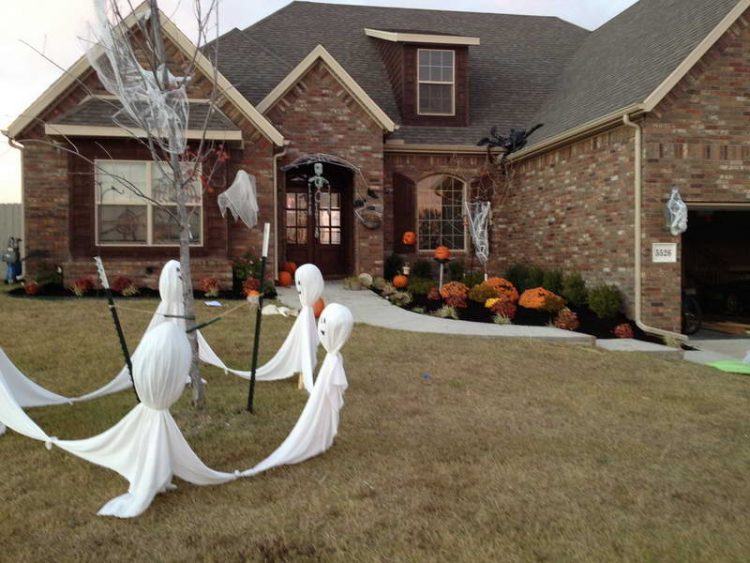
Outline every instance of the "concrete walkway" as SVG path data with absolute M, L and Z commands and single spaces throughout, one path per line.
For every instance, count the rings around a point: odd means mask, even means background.
M 492 324 L 442 319 L 427 315 L 414 313 L 395 306 L 368 290 L 356 291 L 345 290 L 340 282 L 326 282 L 324 297 L 326 303 L 339 303 L 348 307 L 352 312 L 356 322 L 389 329 L 425 333 L 481 336 L 507 338 L 529 338 L 559 343 L 591 345 L 596 341 L 592 336 L 563 330 L 552 327 L 540 327 Z M 296 291 L 292 288 L 278 288 L 279 299 L 285 306 L 299 308 L 299 302 Z
M 703 330 L 690 338 L 689 345 L 697 349 L 694 351 L 689 351 L 685 353 L 685 359 L 694 363 L 707 364 L 719 361 L 736 360 L 743 360 L 750 350 L 750 338 L 739 336 L 733 336 L 707 330 Z

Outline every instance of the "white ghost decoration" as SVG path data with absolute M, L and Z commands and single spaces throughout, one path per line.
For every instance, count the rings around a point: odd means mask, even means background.
M 159 294 L 161 300 L 144 334 L 164 323 L 169 322 L 177 325 L 184 330 L 186 326 L 184 317 L 183 284 L 179 261 L 171 260 L 164 265 L 159 278 Z M 91 400 L 103 396 L 119 392 L 132 387 L 131 379 L 127 367 L 123 367 L 116 377 L 109 383 L 101 388 L 78 399 L 80 401 Z M 216 361 L 220 362 L 217 356 L 200 332 L 198 330 L 199 356 L 201 360 L 214 366 Z M 137 347 L 133 356 L 139 351 Z
M 295 276 L 295 286 L 298 292 L 302 307 L 296 320 L 285 341 L 274 357 L 264 365 L 257 368 L 256 377 L 257 381 L 272 381 L 291 377 L 297 373 L 301 373 L 305 389 L 312 393 L 314 369 L 317 363 L 317 349 L 319 342 L 313 305 L 321 298 L 324 288 L 323 276 L 318 268 L 312 264 L 305 264 L 296 269 Z M 217 358 L 205 359 L 202 354 L 201 360 L 246 379 L 251 379 L 251 372 L 231 369 Z
M 116 472 L 129 481 L 130 485 L 127 493 L 109 501 L 98 514 L 126 518 L 138 516 L 148 508 L 156 494 L 172 488 L 172 478 L 177 477 L 197 485 L 210 485 L 223 483 L 236 479 L 240 473 L 224 473 L 211 470 L 200 460 L 187 443 L 169 411 L 170 407 L 181 397 L 191 361 L 191 349 L 184 331 L 177 323 L 162 323 L 146 333 L 133 359 L 134 380 L 141 402 L 116 425 L 102 434 L 88 439 L 67 441 L 51 437 L 38 427 L 8 395 L 6 387 L 0 383 L 0 421 L 19 433 L 58 447 L 78 457 Z
M 338 431 L 340 411 L 344 404 L 343 396 L 348 384 L 340 351 L 351 335 L 354 322 L 352 314 L 344 305 L 332 304 L 326 307 L 320 317 L 318 325 L 319 338 L 327 352 L 311 394 L 297 423 L 282 445 L 267 458 L 251 469 L 241 475 L 251 476 L 274 467 L 299 463 L 324 452 L 330 448 Z

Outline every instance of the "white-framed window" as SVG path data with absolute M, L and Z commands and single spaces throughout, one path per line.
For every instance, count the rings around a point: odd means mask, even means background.
M 440 174 L 428 177 L 418 182 L 417 187 L 417 198 L 418 250 L 423 251 L 430 251 L 442 245 L 456 251 L 466 250 L 467 236 L 467 230 L 464 218 L 464 202 L 466 197 L 467 187 L 466 183 L 456 177 Z
M 174 201 L 171 169 L 167 163 L 151 161 L 111 160 L 95 160 L 96 245 L 101 246 L 179 246 L 179 227 L 170 214 L 178 214 Z M 194 177 L 186 186 L 189 191 L 188 208 L 191 226 L 191 244 L 201 246 L 203 242 L 202 186 L 200 180 L 200 173 L 196 173 Z M 183 166 L 185 177 L 193 174 L 194 164 L 185 162 Z M 158 202 L 161 206 L 137 194 L 135 190 Z
M 417 106 L 419 115 L 455 115 L 455 51 L 439 49 L 419 49 L 418 53 Z

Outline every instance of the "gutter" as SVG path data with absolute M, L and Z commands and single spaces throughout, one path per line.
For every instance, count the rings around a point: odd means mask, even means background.
M 634 182 L 635 203 L 634 210 L 634 231 L 635 285 L 634 290 L 635 312 L 635 323 L 637 327 L 647 334 L 676 339 L 683 343 L 689 339 L 683 334 L 657 328 L 646 324 L 642 318 L 642 200 L 643 196 L 642 191 L 643 131 L 641 126 L 633 122 L 629 114 L 625 113 L 622 117 L 623 124 L 635 130 L 635 159 Z
M 278 205 L 278 167 L 279 159 L 286 155 L 289 142 L 285 141 L 284 147 L 282 151 L 274 154 L 273 161 L 273 209 L 274 217 L 273 221 L 274 227 L 274 264 L 273 269 L 274 275 L 274 279 L 278 279 L 279 271 L 279 261 L 280 263 L 279 252 Z
M 24 147 L 11 137 L 8 129 L 0 131 L 8 140 L 9 146 L 22 152 L 21 165 L 21 203 L 22 207 L 21 220 L 21 229 L 23 237 L 20 252 L 22 261 L 25 261 L 27 256 L 26 247 L 27 241 L 26 224 L 25 201 L 25 184 L 23 170 L 23 153 Z M 22 271 L 22 274 L 25 278 L 25 271 Z M 25 265 L 22 269 L 25 270 Z

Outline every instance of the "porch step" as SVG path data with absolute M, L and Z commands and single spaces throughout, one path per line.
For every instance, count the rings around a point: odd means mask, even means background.
M 610 351 L 621 352 L 639 352 L 653 354 L 668 359 L 684 359 L 684 350 L 677 349 L 662 345 L 635 339 L 600 339 L 595 343 L 599 347 Z

